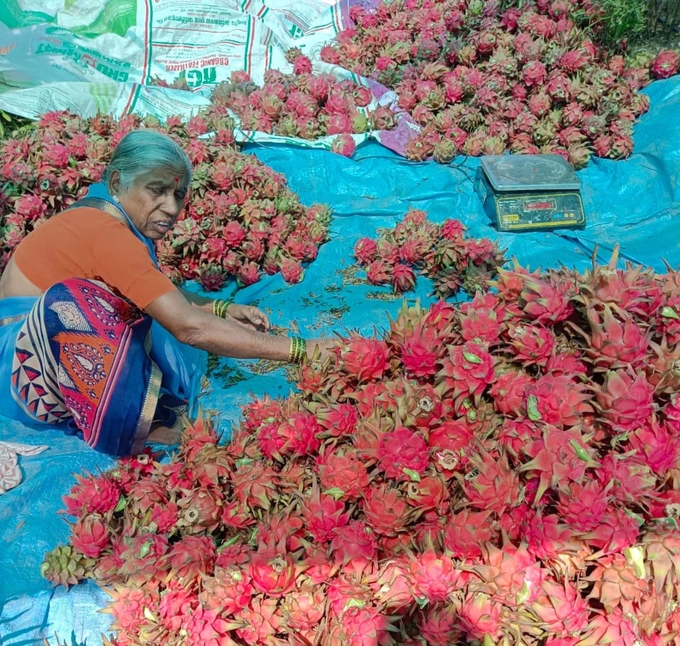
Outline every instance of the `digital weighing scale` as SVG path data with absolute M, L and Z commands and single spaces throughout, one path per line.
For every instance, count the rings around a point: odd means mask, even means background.
M 559 228 L 584 228 L 585 218 L 580 192 L 581 184 L 573 169 L 565 159 L 558 155 L 495 155 L 482 157 L 475 179 L 475 190 L 479 196 L 488 215 L 500 231 L 516 231 L 547 230 Z

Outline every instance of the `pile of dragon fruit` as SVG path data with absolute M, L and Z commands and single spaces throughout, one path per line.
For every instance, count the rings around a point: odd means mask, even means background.
M 223 106 L 214 106 L 205 113 L 184 121 L 178 117 L 170 117 L 165 124 L 131 115 L 118 120 L 104 115 L 85 119 L 68 112 L 46 113 L 36 125 L 5 141 L 0 149 L 0 269 L 5 267 L 13 251 L 24 237 L 48 218 L 70 206 L 85 193 L 88 185 L 99 180 L 115 146 L 127 132 L 142 127 L 155 128 L 172 136 L 182 145 L 192 162 L 194 173 L 187 204 L 174 227 L 157 247 L 160 266 L 174 281 L 198 280 L 205 290 L 218 290 L 233 276 L 241 286 L 258 282 L 262 275 L 280 273 L 288 283 L 300 282 L 304 272 L 303 264 L 316 258 L 319 246 L 327 240 L 330 211 L 323 205 L 303 206 L 296 195 L 286 187 L 286 178 L 253 157 L 239 152 L 234 141 L 233 121 Z
M 638 92 L 653 79 L 667 78 L 678 73 L 680 54 L 671 50 L 629 60 L 620 55 L 611 55 L 591 38 L 598 28 L 600 4 L 589 0 L 531 0 L 506 9 L 496 0 L 383 0 L 374 6 L 353 5 L 348 12 L 354 25 L 340 32 L 333 43 L 321 49 L 321 59 L 376 80 L 397 92 L 400 106 L 409 112 L 421 128 L 406 147 L 406 157 L 415 160 L 433 159 L 448 164 L 458 153 L 475 156 L 511 152 L 527 154 L 560 154 L 577 169 L 586 166 L 592 154 L 616 160 L 628 157 L 633 149 L 632 130 L 635 119 L 649 108 L 648 97 Z
M 377 105 L 368 109 L 373 99 L 370 89 L 351 80 L 338 81 L 332 74 L 312 74 L 312 62 L 297 49 L 292 49 L 286 54 L 293 64 L 293 73 L 288 74 L 272 69 L 266 71 L 263 85 L 259 86 L 252 81 L 246 72 L 233 72 L 230 82 L 220 84 L 212 93 L 211 100 L 214 105 L 227 107 L 238 119 L 239 127 L 247 131 L 256 131 L 282 136 L 313 140 L 329 135 L 338 135 L 333 142 L 333 151 L 350 157 L 354 151 L 354 142 L 350 134 L 361 134 L 373 130 L 390 130 L 396 125 L 396 115 L 390 107 Z
M 582 274 L 565 269 L 534 273 L 519 267 L 500 269 L 494 290 L 459 306 L 440 301 L 427 308 L 405 305 L 384 333 L 371 338 L 353 334 L 339 340 L 330 359 L 301 366 L 297 375 L 298 391 L 283 399 L 258 399 L 247 405 L 229 443 L 223 443 L 205 418 L 188 425 L 179 452 L 165 463 L 148 454 L 125 460 L 108 473 L 81 476 L 64 502 L 73 521 L 70 543 L 47 554 L 42 573 L 51 581 L 68 585 L 91 577 L 110 592 L 116 645 L 237 645 L 450 646 L 457 643 L 541 646 L 657 646 L 680 643 L 680 397 L 680 274 L 632 267 L 617 269 L 616 258 Z
M 456 296 L 462 289 L 472 296 L 478 291 L 487 291 L 498 267 L 505 263 L 505 257 L 495 242 L 487 238 L 474 239 L 465 236 L 466 228 L 458 219 L 449 219 L 440 225 L 429 221 L 424 210 L 410 209 L 393 229 L 382 230 L 377 240 L 367 237 L 359 239 L 355 245 L 354 254 L 360 266 L 365 269 L 367 282 L 374 285 L 391 285 L 394 293 L 403 293 L 415 289 L 418 271 L 432 280 L 435 295 L 444 299 Z

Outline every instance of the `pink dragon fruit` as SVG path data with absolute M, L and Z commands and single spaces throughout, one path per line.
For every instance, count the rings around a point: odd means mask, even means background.
M 622 432 L 629 431 L 646 422 L 652 412 L 654 388 L 642 373 L 636 373 L 630 369 L 626 370 L 621 370 L 606 372 L 604 383 L 601 388 L 595 390 L 597 405 L 602 417 Z
M 407 481 L 423 474 L 429 463 L 429 449 L 424 439 L 418 434 L 407 428 L 402 427 L 384 435 L 380 441 L 378 456 L 381 468 L 387 477 L 402 481 Z
M 409 291 L 415 288 L 416 278 L 414 270 L 410 265 L 398 263 L 392 269 L 390 282 L 391 282 L 394 292 L 399 293 Z
M 438 556 L 433 550 L 429 550 L 424 553 L 411 557 L 409 568 L 409 574 L 411 590 L 415 598 L 426 600 L 432 603 L 446 601 L 456 589 L 460 574 L 451 558 L 445 555 Z
M 494 368 L 494 359 L 483 345 L 469 341 L 463 345 L 450 347 L 448 357 L 442 360 L 443 367 L 437 375 L 437 383 L 441 385 L 444 392 L 450 394 L 458 404 L 467 397 L 479 397 L 489 385 L 495 381 Z
M 406 529 L 413 519 L 413 513 L 405 497 L 396 489 L 385 484 L 371 486 L 366 493 L 362 507 L 367 524 L 378 534 L 388 536 L 395 536 Z
M 386 344 L 378 340 L 355 337 L 346 340 L 338 349 L 338 358 L 340 366 L 350 375 L 360 383 L 371 380 L 378 379 L 382 376 L 387 367 L 388 355 Z
M 351 134 L 347 134 L 346 132 L 341 132 L 343 133 L 336 136 L 331 145 L 331 151 L 346 157 L 352 157 L 356 149 L 356 144 Z M 356 128 L 352 129 L 356 131 Z
M 651 70 L 654 76 L 659 79 L 665 79 L 677 74 L 680 67 L 680 54 L 672 50 L 662 50 L 656 57 L 652 63 Z

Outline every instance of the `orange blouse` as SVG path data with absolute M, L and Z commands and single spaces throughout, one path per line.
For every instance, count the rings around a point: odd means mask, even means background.
M 157 298 L 176 289 L 172 282 L 156 268 L 145 246 L 124 224 L 105 212 L 89 207 L 77 207 L 52 218 L 38 227 L 25 238 L 16 249 L 13 258 L 20 271 L 41 290 L 45 291 L 53 285 L 70 278 L 80 278 L 100 280 L 143 310 Z

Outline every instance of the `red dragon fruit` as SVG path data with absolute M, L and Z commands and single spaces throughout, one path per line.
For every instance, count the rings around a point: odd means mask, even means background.
M 556 635 L 572 633 L 583 629 L 587 625 L 589 616 L 586 601 L 572 584 L 565 582 L 561 584 L 550 580 L 545 580 L 542 584 L 542 593 L 532 605 L 531 609 L 538 617 L 545 629 Z
M 301 512 L 306 524 L 306 528 L 316 541 L 323 542 L 332 540 L 334 536 L 334 530 L 347 524 L 350 518 L 350 514 L 346 512 L 344 503 L 337 500 L 329 495 L 321 494 L 318 489 L 313 488 L 309 498 L 304 501 Z
M 449 347 L 449 356 L 442 360 L 443 367 L 437 375 L 437 383 L 441 385 L 444 392 L 451 395 L 458 404 L 467 397 L 478 398 L 495 379 L 494 370 L 494 359 L 483 345 L 475 342 L 466 342 L 464 345 Z
M 446 349 L 436 329 L 426 324 L 418 324 L 410 331 L 401 348 L 401 358 L 407 373 L 419 378 L 427 378 L 436 374 L 439 369 L 438 364 Z
M 537 501 L 549 487 L 559 487 L 566 486 L 568 482 L 581 482 L 585 474 L 586 468 L 598 466 L 584 445 L 584 441 L 577 429 L 563 430 L 554 427 L 546 426 L 542 439 L 535 441 L 526 448 L 526 453 L 534 459 L 520 466 L 520 471 L 528 471 L 537 472 L 540 476 L 540 483 L 535 496 Z
M 259 551 L 253 555 L 249 567 L 249 573 L 255 590 L 272 598 L 280 598 L 293 590 L 298 573 L 298 568 L 291 554 L 272 548 L 266 548 Z
M 352 157 L 356 149 L 356 144 L 351 134 L 343 133 L 335 137 L 331 145 L 331 151 L 340 155 L 347 157 Z M 356 126 L 354 128 L 356 131 Z M 329 132 L 330 134 L 330 127 Z
M 421 635 L 427 642 L 433 646 L 448 646 L 451 644 L 459 642 L 462 635 L 462 631 L 459 626 L 457 615 L 453 609 L 428 606 L 425 613 L 421 618 L 419 622 L 419 630 Z
M 429 449 L 424 439 L 418 434 L 407 428 L 402 427 L 384 435 L 380 442 L 378 457 L 380 465 L 386 476 L 403 482 L 423 474 L 429 463 Z
M 525 546 L 515 547 L 511 544 L 505 545 L 500 549 L 488 543 L 484 548 L 482 562 L 474 567 L 474 573 L 480 580 L 472 580 L 470 585 L 471 589 L 490 595 L 493 600 L 514 608 L 533 602 L 539 594 L 542 583 L 546 575 L 546 571 L 536 559 L 528 551 Z
M 464 491 L 471 506 L 476 509 L 493 511 L 501 515 L 505 508 L 513 506 L 519 496 L 519 481 L 516 471 L 510 468 L 507 459 L 503 458 L 499 459 L 486 454 L 472 457 L 470 461 L 475 471 L 474 477 L 467 479 L 464 485 Z
M 602 387 L 595 390 L 596 400 L 602 416 L 616 428 L 624 432 L 632 430 L 638 425 L 643 424 L 648 420 L 652 410 L 654 389 L 642 373 L 636 373 L 629 369 L 607 372 Z
M 391 279 L 392 286 L 395 293 L 400 293 L 412 290 L 415 286 L 416 280 L 415 272 L 411 266 L 406 264 L 398 263 L 392 268 Z
M 657 55 L 652 64 L 651 70 L 655 77 L 659 79 L 665 79 L 677 74 L 680 67 L 680 54 L 672 50 L 664 50 Z
M 358 577 L 364 572 L 372 570 L 378 551 L 378 546 L 376 538 L 373 532 L 365 523 L 353 519 L 348 525 L 334 529 L 335 536 L 331 543 L 331 547 L 336 562 L 345 566 L 347 570 L 354 572 Z
M 197 577 L 201 574 L 208 574 L 212 572 L 216 556 L 215 544 L 208 536 L 186 536 L 173 545 L 167 556 L 172 571 L 187 580 Z
M 430 550 L 411 559 L 409 570 L 411 590 L 415 598 L 426 600 L 432 603 L 446 601 L 456 589 L 460 574 L 457 570 L 451 558 L 445 555 L 439 556 L 433 551 Z
M 489 519 L 491 515 L 491 511 L 473 512 L 465 510 L 452 515 L 445 535 L 445 547 L 454 557 L 466 559 L 479 557 L 482 553 L 481 547 L 485 541 L 489 541 L 493 539 L 495 532 L 494 524 Z
M 277 599 L 267 599 L 261 596 L 253 597 L 250 605 L 239 612 L 236 617 L 243 626 L 236 629 L 236 635 L 250 646 L 266 643 L 272 639 L 279 630 L 282 624 L 282 618 L 277 611 Z
M 525 390 L 526 397 L 524 403 L 529 418 L 535 421 L 541 421 L 552 425 L 568 427 L 578 425 L 582 420 L 583 416 L 593 412 L 592 406 L 588 403 L 592 398 L 583 385 L 569 375 L 556 375 L 552 373 L 543 376 Z
M 394 536 L 406 529 L 412 521 L 413 513 L 406 499 L 398 490 L 387 485 L 372 485 L 366 493 L 362 507 L 367 524 L 379 535 Z
M 110 531 L 106 524 L 100 517 L 93 515 L 88 515 L 78 520 L 72 529 L 71 540 L 72 545 L 86 556 L 91 558 L 95 558 L 99 556 L 104 548 L 109 545 L 111 537 Z
M 501 604 L 495 602 L 487 595 L 480 593 L 475 593 L 458 600 L 455 605 L 460 622 L 460 626 L 469 640 L 481 640 L 486 638 L 495 639 L 501 635 L 501 614 L 502 608 Z
M 343 497 L 350 499 L 359 498 L 368 486 L 369 478 L 365 464 L 354 451 L 340 451 L 318 456 L 318 462 L 321 485 L 327 490 L 331 490 L 335 492 L 340 492 Z
M 306 633 L 314 629 L 320 622 L 323 618 L 324 614 L 323 606 L 325 599 L 323 591 L 310 585 L 293 591 L 284 597 L 282 608 L 282 614 L 287 626 L 296 630 Z
M 340 365 L 345 371 L 359 382 L 378 379 L 382 376 L 387 367 L 388 355 L 385 343 L 374 339 L 365 339 L 358 337 L 348 338 L 339 348 L 338 357 Z

